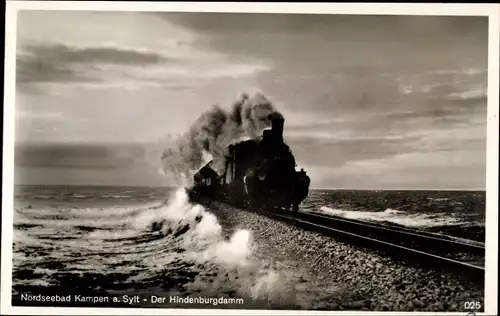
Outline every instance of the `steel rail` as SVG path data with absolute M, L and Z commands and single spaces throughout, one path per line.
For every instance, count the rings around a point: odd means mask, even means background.
M 319 215 L 315 213 L 274 211 L 249 207 L 236 206 L 241 210 L 252 212 L 287 222 L 298 227 L 318 232 L 340 239 L 345 239 L 345 243 L 358 244 L 365 248 L 388 254 L 400 260 L 405 261 L 414 266 L 426 266 L 434 271 L 443 270 L 447 272 L 454 272 L 465 278 L 470 279 L 475 283 L 484 284 L 485 280 L 485 268 L 479 265 L 445 257 L 439 254 L 427 252 L 425 248 L 446 252 L 451 249 L 457 252 L 464 252 L 484 255 L 485 251 L 483 247 L 434 236 L 425 235 L 415 230 L 403 228 L 399 230 L 392 227 L 383 226 L 360 221 L 330 216 Z M 425 241 L 420 250 L 392 242 L 394 240 L 402 241 L 414 245 Z M 220 202 L 224 204 L 233 204 L 226 202 Z M 210 204 L 210 200 L 204 200 Z
M 340 223 L 362 227 L 380 231 L 384 231 L 395 235 L 410 236 L 431 242 L 436 242 L 449 247 L 458 248 L 467 252 L 485 254 L 485 247 L 479 245 L 466 243 L 433 235 L 415 230 L 402 227 L 396 229 L 395 227 L 380 225 L 349 219 L 307 212 L 299 212 L 301 217 L 302 216 L 320 218 L 332 222 Z
M 259 212 L 264 213 L 269 216 L 289 222 L 294 225 L 303 228 L 307 228 L 337 237 L 343 237 L 347 239 L 351 242 L 355 241 L 360 242 L 369 248 L 378 250 L 395 255 L 396 257 L 406 259 L 416 265 L 423 265 L 430 264 L 431 268 L 436 269 L 457 272 L 464 277 L 473 279 L 475 282 L 484 283 L 485 268 L 481 266 L 449 258 L 421 250 L 411 248 L 387 241 L 371 237 L 361 234 L 321 224 L 315 223 L 311 221 L 297 218 L 296 213 L 285 214 L 261 210 Z M 408 236 L 417 237 L 421 237 L 420 235 L 413 233 Z M 457 243 L 467 248 L 470 244 L 465 244 Z M 403 235 L 404 231 L 400 232 L 396 231 L 398 234 Z M 372 227 L 379 228 L 378 226 L 372 225 Z M 356 225 L 359 223 L 352 223 L 351 224 Z M 450 240 L 443 239 L 445 242 Z

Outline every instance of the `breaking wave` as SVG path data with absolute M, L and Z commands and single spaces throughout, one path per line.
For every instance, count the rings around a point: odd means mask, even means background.
M 142 289 L 159 289 L 168 294 L 193 295 L 234 296 L 279 303 L 285 301 L 293 284 L 291 272 L 280 271 L 268 263 L 255 259 L 253 255 L 255 247 L 250 230 L 239 229 L 226 236 L 216 217 L 202 206 L 190 203 L 184 189 L 174 191 L 168 202 L 149 203 L 142 207 L 76 208 L 17 208 L 15 214 L 14 259 L 14 291 L 27 291 L 31 285 L 56 288 L 60 291 L 90 292 L 105 289 L 111 293 L 121 293 L 127 288 Z
M 400 210 L 388 209 L 382 212 L 352 211 L 331 208 L 324 206 L 321 208 L 321 212 L 326 214 L 339 216 L 350 219 L 379 222 L 388 222 L 404 226 L 419 228 L 438 227 L 442 226 L 467 224 L 468 223 L 448 213 L 408 213 Z

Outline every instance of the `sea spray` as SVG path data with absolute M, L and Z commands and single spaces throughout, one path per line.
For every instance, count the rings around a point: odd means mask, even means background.
M 347 218 L 372 222 L 386 222 L 411 227 L 425 228 L 452 225 L 465 225 L 466 223 L 454 214 L 443 212 L 435 212 L 430 214 L 424 213 L 409 213 L 400 210 L 388 209 L 382 212 L 354 211 L 339 209 L 324 206 L 320 208 L 321 212 L 326 214 L 339 216 Z
M 216 105 L 198 117 L 187 132 L 177 139 L 173 145 L 167 147 L 163 152 L 161 158 L 165 175 L 182 176 L 186 179 L 191 179 L 193 174 L 205 163 L 213 159 L 213 169 L 221 174 L 224 167 L 223 159 L 228 145 L 245 138 L 254 138 L 260 136 L 263 129 L 270 127 L 271 123 L 268 117 L 271 113 L 278 113 L 269 99 L 261 93 L 255 93 L 254 95 L 242 94 L 240 98 L 233 103 L 232 107 L 228 110 Z
M 270 262 L 264 262 L 257 260 L 252 256 L 257 247 L 253 242 L 251 232 L 245 229 L 235 230 L 229 238 L 224 237 L 221 226 L 214 215 L 200 205 L 190 203 L 185 190 L 178 189 L 167 204 L 158 210 L 156 215 L 147 217 L 148 221 L 162 221 L 161 232 L 167 238 L 177 238 L 176 246 L 183 248 L 182 254 L 178 254 L 184 262 L 192 262 L 202 268 L 193 281 L 183 286 L 189 292 L 207 296 L 222 295 L 245 297 L 258 300 L 285 301 L 293 288 L 293 271 L 277 271 Z M 149 226 L 145 221 L 142 225 L 146 230 Z
M 182 242 L 186 249 L 192 252 L 194 258 L 201 261 L 211 261 L 223 263 L 238 263 L 243 261 L 250 253 L 251 235 L 249 231 L 245 230 L 238 230 L 231 236 L 229 240 L 224 239 L 221 226 L 218 222 L 216 216 L 209 212 L 202 206 L 198 204 L 192 204 L 189 200 L 185 189 L 177 189 L 170 199 L 168 203 L 159 208 L 152 208 L 142 214 L 136 221 L 134 227 L 145 229 L 150 229 L 154 226 L 163 234 L 177 236 L 176 233 L 184 229 L 184 234 L 177 234 L 178 238 L 182 235 Z M 153 225 L 155 223 L 161 223 L 161 225 Z

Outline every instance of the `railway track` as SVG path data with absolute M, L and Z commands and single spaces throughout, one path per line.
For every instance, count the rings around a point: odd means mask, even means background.
M 485 248 L 482 246 L 460 242 L 453 239 L 411 229 L 388 226 L 347 219 L 335 216 L 322 215 L 308 212 L 273 212 L 261 210 L 259 212 L 276 219 L 284 221 L 302 228 L 320 232 L 345 241 L 376 250 L 395 257 L 401 260 L 407 261 L 413 265 L 422 265 L 435 270 L 444 270 L 457 273 L 462 277 L 470 279 L 477 283 L 484 283 L 484 266 Z

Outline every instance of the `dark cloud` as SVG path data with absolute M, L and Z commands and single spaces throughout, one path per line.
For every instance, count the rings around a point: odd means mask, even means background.
M 488 21 L 486 17 L 432 16 L 425 16 L 367 15 L 318 14 L 274 14 L 252 13 L 157 13 L 163 18 L 203 32 L 222 33 L 248 32 L 262 33 L 266 31 L 285 33 L 302 33 L 319 32 L 321 36 L 336 35 L 342 35 L 346 40 L 354 33 L 362 34 L 370 38 L 387 38 L 407 39 L 408 35 L 419 35 L 419 40 L 432 40 L 436 33 L 431 36 L 427 32 L 430 28 L 435 32 L 456 34 L 456 36 L 463 36 L 476 35 L 475 31 L 487 29 Z M 481 39 L 487 41 L 487 37 L 483 35 Z
M 49 82 L 81 82 L 92 81 L 92 79 L 83 75 L 82 74 L 70 69 L 66 65 L 50 60 L 46 60 L 39 58 L 27 58 L 24 56 L 20 57 L 18 56 L 16 63 L 16 81 L 21 84 L 26 83 Z
M 21 184 L 49 185 L 54 184 L 87 185 L 91 184 L 108 185 L 132 185 L 161 186 L 170 184 L 158 171 L 159 166 L 158 153 L 154 152 L 156 144 L 116 144 L 55 143 L 49 144 L 17 143 L 15 149 L 15 184 Z
M 163 13 L 162 17 L 203 34 L 206 41 L 212 46 L 226 52 L 263 58 L 272 58 L 281 66 L 291 68 L 307 68 L 316 67 L 314 71 L 326 68 L 343 67 L 347 64 L 401 69 L 403 67 L 424 68 L 430 65 L 461 64 L 466 57 L 479 58 L 488 42 L 488 17 L 438 16 L 397 16 L 310 14 L 199 13 Z M 481 56 L 485 65 L 488 59 Z
M 146 152 L 144 147 L 140 146 L 124 145 L 119 146 L 115 145 L 97 145 L 75 144 L 47 144 L 43 145 L 29 144 L 18 144 L 15 149 L 15 163 L 16 167 L 37 167 L 71 169 L 108 169 L 106 170 L 129 168 L 137 165 L 144 164 Z
M 16 78 L 18 83 L 51 82 L 77 82 L 98 81 L 98 79 L 83 75 L 82 69 L 75 69 L 71 66 L 77 65 L 81 65 L 90 69 L 94 68 L 99 64 L 111 64 L 129 66 L 145 66 L 158 64 L 168 62 L 176 62 L 176 60 L 171 58 L 167 58 L 157 53 L 110 47 L 91 47 L 83 48 L 73 47 L 62 44 L 27 44 L 19 48 L 16 65 Z
M 56 60 L 62 63 L 98 63 L 129 64 L 133 65 L 140 64 L 154 64 L 167 61 L 166 57 L 154 52 L 142 51 L 113 47 L 89 47 L 85 48 L 73 47 L 62 44 L 47 44 L 43 45 L 29 44 L 22 47 L 24 50 L 40 59 L 47 60 Z

